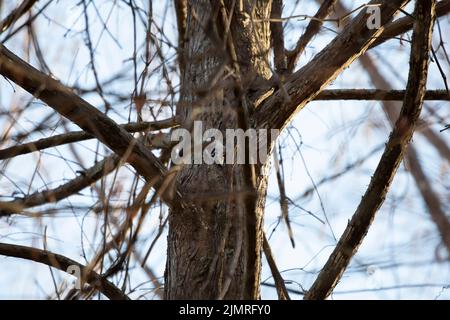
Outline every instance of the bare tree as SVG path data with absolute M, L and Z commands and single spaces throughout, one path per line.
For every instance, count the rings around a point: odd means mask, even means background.
M 2 111 L 1 177 L 19 191 L 21 183 L 14 178 L 14 161 L 22 157 L 65 148 L 61 157 L 70 168 L 73 163 L 80 167 L 75 177 L 55 187 L 34 188 L 35 178 L 45 181 L 39 160 L 23 194 L 0 202 L 0 219 L 14 222 L 21 214 L 37 221 L 62 210 L 64 200 L 71 212 L 83 212 L 86 208 L 78 208 L 69 200 L 90 187 L 93 194 L 87 210 L 97 216 L 96 233 L 89 239 L 92 253 L 82 253 L 86 263 L 82 264 L 45 248 L 41 249 L 10 243 L 0 243 L 0 254 L 34 261 L 65 271 L 72 265 L 81 269 L 82 290 L 71 290 L 67 283 L 58 284 L 52 273 L 56 296 L 69 299 L 92 298 L 96 289 L 110 299 L 126 299 L 140 287 L 132 287 L 132 261 L 136 262 L 153 285 L 155 295 L 165 299 L 261 299 L 261 268 L 265 254 L 279 299 L 290 299 L 290 292 L 304 294 L 306 299 L 325 299 L 331 294 L 363 241 L 384 201 L 404 156 L 444 247 L 450 252 L 450 221 L 445 212 L 445 194 L 433 187 L 419 160 L 418 150 L 409 144 L 416 128 L 448 165 L 449 148 L 443 132 L 437 133 L 429 119 L 444 127 L 449 117 L 439 108 L 423 108 L 424 101 L 440 101 L 448 105 L 450 98 L 445 73 L 450 64 L 440 28 L 450 10 L 450 1 L 418 0 L 412 13 L 407 0 L 374 0 L 349 11 L 338 1 L 321 1 L 316 14 L 288 15 L 282 0 L 177 0 L 172 3 L 126 1 L 98 3 L 84 0 L 74 6 L 79 14 L 65 34 L 82 33 L 91 88 L 78 81 L 72 84 L 57 79 L 41 42 L 36 21 L 45 20 L 56 23 L 50 15 L 51 1 L 24 1 L 7 12 L 1 22 L 0 73 L 4 78 L 2 92 L 8 92 L 8 86 L 24 89 L 30 102 L 19 108 L 11 101 L 11 107 Z M 368 187 L 348 225 L 310 290 L 300 292 L 288 288 L 280 270 L 264 226 L 270 170 L 275 169 L 281 217 L 285 222 L 292 247 L 297 245 L 290 209 L 296 203 L 288 196 L 281 143 L 274 130 L 292 134 L 291 122 L 311 101 L 381 101 L 393 129 Z M 196 137 L 196 123 L 202 123 L 202 133 L 212 128 L 227 136 L 228 130 L 268 132 L 268 144 L 257 144 L 256 149 L 275 161 L 249 161 L 254 142 L 250 139 L 239 140 L 246 154 L 244 163 L 237 163 L 236 147 L 226 149 L 224 156 L 233 155 L 234 163 L 206 163 L 200 158 L 219 153 L 216 138 L 189 143 L 189 151 L 176 149 L 170 133 L 182 128 Z M 97 50 L 105 33 L 115 45 L 121 46 L 109 24 L 112 12 L 121 6 L 129 11 L 132 24 L 131 56 L 126 63 L 132 66 L 106 80 L 102 75 Z M 408 81 L 405 90 L 393 90 L 368 52 L 398 37 L 408 44 L 391 41 L 396 46 L 411 46 Z M 376 89 L 327 89 L 354 61 L 359 61 L 368 72 Z M 164 278 L 158 278 L 147 262 L 158 240 L 167 231 L 167 252 Z M 331 41 L 307 61 L 302 60 L 313 40 L 332 28 L 338 30 Z M 39 108 L 39 123 L 23 131 L 16 129 L 29 108 Z M 318 193 L 317 188 L 358 167 L 364 161 L 358 161 L 343 172 L 324 178 L 303 194 Z M 288 32 L 288 23 L 297 19 L 305 21 L 307 26 L 301 36 Z M 147 251 L 140 254 L 150 218 L 156 231 Z M 170 16 L 177 26 L 172 34 L 164 30 L 164 21 Z M 445 85 L 437 90 L 427 90 L 427 78 Z M 24 34 L 28 48 L 20 55 L 15 53 Z M 178 164 L 173 158 L 194 155 L 187 163 Z M 440 41 L 438 49 L 433 46 L 433 30 Z M 52 111 L 46 115 L 40 110 L 46 108 L 36 101 L 42 101 Z M 295 38 L 292 51 L 287 48 L 288 37 Z M 83 163 L 92 157 L 95 163 L 89 168 Z M 149 216 L 159 211 L 159 223 Z M 429 71 L 430 60 L 439 68 Z M 53 134 L 52 130 L 59 127 L 67 130 Z M 412 30 L 411 42 L 403 37 Z M 84 143 L 90 151 L 76 149 Z M 159 12 L 163 17 L 161 26 L 157 21 Z M 401 111 L 393 101 L 403 102 Z M 305 162 L 301 153 L 295 159 Z M 121 181 L 120 174 L 124 172 L 128 176 Z M 127 112 L 117 107 L 126 104 Z M 124 202 L 121 190 L 129 197 Z M 46 226 L 43 241 L 47 245 Z

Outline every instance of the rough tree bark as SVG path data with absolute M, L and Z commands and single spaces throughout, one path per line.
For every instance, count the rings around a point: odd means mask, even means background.
M 165 295 L 167 299 L 225 298 L 232 299 L 255 299 L 259 298 L 260 264 L 262 244 L 262 221 L 267 183 L 267 166 L 257 166 L 256 186 L 252 182 L 251 168 L 241 165 L 217 165 L 193 164 L 183 166 L 177 176 L 177 188 L 184 196 L 197 201 L 191 208 L 172 210 L 169 219 L 168 252 L 165 280 Z M 181 67 L 182 75 L 181 101 L 177 109 L 183 127 L 191 130 L 193 121 L 202 121 L 204 130 L 215 127 L 225 133 L 225 129 L 246 128 L 245 112 L 247 85 L 270 78 L 268 55 L 270 47 L 269 19 L 271 10 L 271 1 L 238 1 L 233 5 L 232 1 L 215 1 L 193 0 L 187 10 L 186 33 L 180 61 L 186 63 Z

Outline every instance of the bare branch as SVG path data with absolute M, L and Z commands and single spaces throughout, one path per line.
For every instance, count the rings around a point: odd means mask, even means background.
M 406 95 L 400 115 L 391 134 L 382 157 L 372 178 L 368 188 L 361 201 L 356 211 L 327 262 L 310 289 L 305 296 L 305 299 L 324 299 L 329 296 L 344 272 L 368 231 L 376 213 L 383 203 L 392 181 L 412 136 L 421 111 L 426 84 L 433 28 L 435 17 L 435 0 L 430 0 L 417 1 L 414 14 L 416 18 L 414 26 L 410 63 L 410 69 Z
M 449 243 L 446 240 L 450 231 L 450 224 L 442 208 L 440 199 L 435 193 L 419 161 L 416 149 L 414 145 L 410 145 L 406 154 L 406 158 L 410 164 L 411 173 L 433 220 L 437 223 L 438 230 L 439 230 L 444 243 Z M 360 58 L 360 62 L 371 78 L 374 85 L 379 88 L 386 89 L 393 87 L 385 78 L 376 67 L 370 55 L 366 54 Z M 440 152 L 444 159 L 450 159 L 450 151 L 445 141 L 435 134 L 431 128 L 426 127 L 418 132 L 427 138 L 432 145 Z M 388 120 L 393 127 L 400 111 L 400 106 L 389 102 L 384 99 L 382 106 Z M 442 94 L 444 99 L 450 97 L 446 90 L 443 90 L 439 92 Z M 340 4 L 337 9 L 344 12 L 347 10 Z M 448 252 L 450 253 L 450 246 L 447 245 Z
M 311 20 L 302 36 L 298 40 L 295 48 L 287 53 L 287 69 L 289 73 L 293 72 L 297 61 L 304 51 L 308 43 L 310 43 L 313 37 L 318 34 L 323 24 L 324 20 L 330 13 L 337 0 L 326 0 L 322 2 L 320 7 L 315 15 L 315 19 Z
M 375 47 L 389 40 L 399 36 L 411 30 L 413 26 L 414 22 L 413 18 L 409 16 L 406 16 L 388 24 L 387 24 L 385 29 L 381 35 L 371 44 L 370 48 Z M 450 11 L 450 0 L 439 1 L 436 6 L 436 13 L 437 17 L 446 16 Z
M 59 201 L 79 192 L 108 174 L 115 170 L 120 161 L 119 157 L 112 155 L 99 162 L 92 167 L 85 171 L 75 178 L 64 184 L 54 189 L 36 192 L 23 198 L 7 202 L 0 202 L 0 217 L 8 216 L 23 211 L 24 209 L 45 204 Z
M 183 51 L 186 34 L 187 14 L 188 7 L 187 9 L 187 0 L 175 0 L 174 3 L 175 11 L 177 20 L 178 36 L 178 42 L 179 50 Z
M 25 0 L 15 9 L 3 20 L 0 23 L 0 32 L 3 32 L 8 28 L 22 16 L 31 9 L 31 8 L 34 4 L 38 2 L 38 0 Z
M 158 189 L 162 186 L 167 173 L 165 166 L 140 142 L 121 127 L 94 107 L 57 81 L 34 68 L 0 44 L 0 73 L 16 83 L 31 94 L 45 102 L 52 108 L 79 126 L 84 130 L 98 139 L 114 151 L 118 156 L 123 157 L 148 181 Z M 178 192 L 171 192 L 166 189 L 160 190 L 161 196 L 169 205 L 175 203 L 180 205 L 180 201 L 171 201 L 181 196 Z
M 280 75 L 283 75 L 286 71 L 287 67 L 287 63 L 285 51 L 284 32 L 283 25 L 283 21 L 274 21 L 270 23 L 271 31 L 271 37 L 274 55 L 274 63 L 276 72 Z M 272 0 L 271 19 L 277 19 L 281 18 L 282 14 L 283 0 Z
M 282 90 L 278 89 L 269 97 L 260 103 L 255 112 L 253 118 L 256 128 L 260 128 L 281 129 L 285 127 L 296 112 L 300 110 L 319 93 L 347 67 L 357 58 L 364 53 L 377 36 L 381 34 L 383 28 L 377 29 L 369 29 L 367 26 L 367 13 L 363 10 L 347 27 L 343 32 L 339 35 L 310 62 L 305 66 L 287 78 L 284 88 L 289 95 L 290 100 L 286 101 Z M 408 2 L 407 0 L 402 0 L 386 1 L 371 1 L 370 4 L 380 4 L 383 14 L 381 18 L 381 24 L 384 25 L 389 22 L 398 10 Z
M 6 256 L 14 257 L 38 262 L 58 269 L 67 273 L 68 267 L 75 266 L 80 269 L 83 280 L 91 285 L 111 300 L 129 300 L 129 297 L 109 281 L 100 275 L 77 262 L 64 256 L 50 252 L 50 251 L 29 247 L 4 243 L 0 243 L 0 254 Z
M 288 197 L 286 196 L 285 185 L 280 166 L 282 165 L 282 160 L 280 161 L 278 157 L 278 150 L 274 150 L 273 154 L 275 171 L 276 172 L 277 182 L 279 190 L 279 199 L 282 218 L 283 218 L 286 224 L 288 231 L 288 235 L 290 239 L 293 248 L 295 248 L 295 242 L 290 222 L 289 215 Z M 281 157 L 281 150 L 280 152 L 280 159 Z
M 275 282 L 275 288 L 276 288 L 279 299 L 280 300 L 290 300 L 289 294 L 284 282 L 284 280 L 281 275 L 279 271 L 274 258 L 271 250 L 270 245 L 264 232 L 263 237 L 263 247 L 264 253 L 268 262 L 273 277 Z
M 94 136 L 84 131 L 74 131 L 49 137 L 10 147 L 0 150 L 0 160 L 6 159 L 53 147 L 59 146 L 65 144 L 83 141 L 95 138 Z M 121 125 L 125 130 L 131 133 L 164 129 L 176 126 L 175 120 L 173 118 L 164 120 L 152 122 L 142 122 L 125 124 Z
M 406 91 L 404 90 L 393 90 L 371 89 L 336 89 L 334 90 L 325 90 L 318 94 L 314 99 L 315 101 L 320 100 L 364 100 L 368 101 L 372 100 L 379 101 L 403 101 Z M 446 90 L 430 90 L 425 92 L 424 100 L 446 101 L 450 101 L 450 96 Z

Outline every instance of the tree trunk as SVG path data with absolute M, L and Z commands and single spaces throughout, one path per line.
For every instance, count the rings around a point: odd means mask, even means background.
M 165 278 L 165 299 L 259 299 L 259 291 L 262 238 L 262 226 L 269 165 L 257 164 L 254 169 L 250 165 L 186 164 L 179 169 L 175 183 L 183 198 L 191 201 L 188 207 L 171 210 L 169 218 L 168 253 Z M 225 129 L 246 129 L 249 125 L 246 114 L 252 112 L 248 97 L 257 84 L 268 80 L 271 74 L 268 59 L 270 44 L 270 31 L 269 20 L 272 1 L 222 1 L 199 0 L 192 0 L 187 10 L 184 29 L 180 62 L 181 78 L 180 101 L 177 112 L 183 127 L 193 132 L 193 121 L 202 121 L 203 131 L 212 128 L 219 129 L 225 138 Z

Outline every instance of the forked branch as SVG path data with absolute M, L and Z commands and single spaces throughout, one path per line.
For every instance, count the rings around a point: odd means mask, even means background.
M 382 32 L 384 28 L 376 29 L 372 29 L 368 28 L 367 23 L 369 17 L 366 11 L 362 10 L 358 15 L 347 27 L 343 32 L 339 35 L 310 62 L 305 66 L 287 78 L 283 90 L 279 89 L 262 102 L 253 115 L 253 121 L 256 128 L 275 129 L 282 129 L 289 123 L 290 119 L 310 101 L 314 99 L 320 92 L 357 58 L 364 53 L 373 42 Z M 382 13 L 381 18 L 381 25 L 383 26 L 390 22 L 395 14 L 409 1 L 405 0 L 391 0 L 380 1 L 371 1 L 368 5 L 373 5 L 378 4 Z M 286 99 L 285 91 L 289 94 L 289 99 Z

